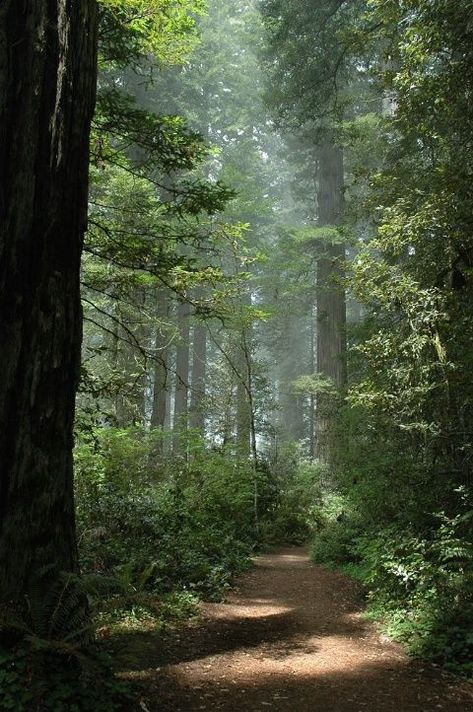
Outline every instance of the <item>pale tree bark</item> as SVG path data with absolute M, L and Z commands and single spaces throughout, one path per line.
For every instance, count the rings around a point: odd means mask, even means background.
M 246 324 L 245 308 L 251 306 L 251 295 L 249 291 L 241 295 L 241 302 L 239 306 L 241 311 L 241 323 L 235 332 L 236 340 L 234 348 L 234 364 L 233 368 L 236 379 L 235 389 L 236 393 L 236 445 L 240 456 L 248 457 L 255 447 L 255 443 L 252 442 L 252 430 L 254 430 L 254 421 L 252 409 L 252 375 L 250 347 L 251 337 L 251 326 Z
M 316 296 L 317 318 L 317 373 L 331 380 L 339 395 L 318 394 L 316 400 L 315 441 L 315 456 L 324 463 L 332 465 L 336 459 L 338 446 L 335 431 L 337 415 L 341 394 L 346 384 L 346 313 L 345 292 L 342 282 L 344 273 L 345 251 L 344 245 L 325 242 L 320 247 L 322 254 L 317 263 L 317 289 Z M 317 198 L 319 227 L 340 225 L 343 206 L 343 156 L 342 149 L 336 146 L 328 139 L 318 150 L 318 189 Z
M 94 0 L 3 0 L 0 6 L 0 322 L 2 331 L 0 344 L 0 604 L 21 603 L 39 571 L 77 571 L 74 517 L 72 453 L 75 392 L 79 375 L 82 320 L 79 283 L 80 261 L 87 206 L 89 132 L 94 103 L 96 80 L 96 9 Z
M 296 441 L 301 440 L 304 436 L 303 409 L 302 396 L 293 393 L 292 379 L 281 383 L 279 391 L 280 414 L 279 421 L 283 440 L 292 440 Z
M 316 366 L 316 352 L 317 346 L 316 321 L 316 307 L 314 304 L 311 308 L 310 317 L 310 350 L 309 367 L 310 373 L 314 373 Z M 313 457 L 315 453 L 315 411 L 316 399 L 314 393 L 309 393 L 309 446 L 310 456 Z
M 294 382 L 301 373 L 301 360 L 299 356 L 299 345 L 301 341 L 301 322 L 295 314 L 287 314 L 284 320 L 282 333 L 284 334 L 279 354 L 279 372 L 280 376 L 279 389 L 279 401 L 280 409 L 278 421 L 283 441 L 288 440 L 300 441 L 305 435 L 304 418 L 304 396 L 295 392 Z M 300 347 L 305 349 L 307 344 Z
M 251 345 L 251 327 L 242 326 L 238 348 L 239 362 L 237 367 L 240 375 L 237 386 L 236 441 L 238 455 L 246 457 L 251 454 L 251 458 L 253 470 L 253 504 L 255 537 L 259 537 L 259 495 L 257 465 L 258 456 L 257 449 L 256 415 L 254 397 L 254 386 L 253 357 Z M 252 303 L 249 294 L 247 303 Z
M 154 348 L 155 352 L 155 357 L 153 375 L 153 392 L 152 409 L 150 423 L 152 429 L 158 430 L 162 433 L 157 437 L 153 453 L 153 457 L 159 460 L 166 451 L 166 443 L 163 432 L 169 429 L 171 384 L 169 359 L 170 353 L 170 336 L 167 332 L 166 323 L 169 319 L 171 306 L 169 296 L 165 289 L 160 289 L 157 296 L 157 314 L 158 322 L 156 328 Z

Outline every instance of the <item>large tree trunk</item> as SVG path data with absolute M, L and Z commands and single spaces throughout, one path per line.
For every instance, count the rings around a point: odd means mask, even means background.
M 315 454 L 318 459 L 328 464 L 334 464 L 337 452 L 337 441 L 335 431 L 337 413 L 340 401 L 340 395 L 346 384 L 346 314 L 345 293 L 342 283 L 344 273 L 345 251 L 344 245 L 325 242 L 321 247 L 322 254 L 317 263 L 317 372 L 330 380 L 338 394 L 319 393 L 316 399 L 316 413 Z M 340 223 L 343 205 L 343 154 L 341 149 L 327 140 L 320 148 L 318 154 L 318 227 L 335 226 Z
M 0 604 L 20 603 L 40 571 L 76 571 L 77 563 L 74 518 L 72 461 L 74 401 L 80 366 L 81 318 L 79 275 L 83 234 L 86 226 L 89 133 L 96 87 L 96 0 L 3 0 L 0 7 L 0 321 L 2 332 L 0 346 Z
M 207 327 L 203 324 L 196 324 L 193 330 L 193 351 L 192 374 L 191 400 L 190 407 L 190 426 L 204 436 L 205 417 L 204 406 L 206 379 L 207 353 Z

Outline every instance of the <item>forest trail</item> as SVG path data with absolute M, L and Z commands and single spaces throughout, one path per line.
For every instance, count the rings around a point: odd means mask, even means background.
M 144 683 L 149 691 L 143 697 L 142 707 L 152 712 L 263 712 L 436 712 L 473 712 L 473 686 L 460 682 L 430 665 L 408 659 L 400 647 L 381 635 L 375 626 L 363 620 L 361 598 L 352 581 L 340 574 L 328 571 L 311 563 L 305 549 L 290 547 L 257 557 L 254 568 L 239 578 L 238 586 L 225 603 L 203 605 L 203 618 L 183 630 L 169 634 L 160 642 L 142 639 L 127 649 L 131 659 L 139 649 L 140 663 L 131 675 Z

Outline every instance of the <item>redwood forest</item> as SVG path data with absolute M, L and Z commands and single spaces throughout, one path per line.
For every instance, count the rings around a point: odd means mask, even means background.
M 468 0 L 0 0 L 0 711 L 28 712 L 473 712 L 473 3 Z

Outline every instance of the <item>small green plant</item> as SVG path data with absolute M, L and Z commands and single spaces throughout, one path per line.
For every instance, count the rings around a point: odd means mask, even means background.
M 114 633 L 127 633 L 135 631 L 151 631 L 156 632 L 171 628 L 188 619 L 198 614 L 198 599 L 193 593 L 183 591 L 159 596 L 155 594 L 143 592 L 130 592 L 126 594 L 115 596 L 99 602 L 94 618 L 98 635 L 105 638 Z
M 29 641 L 25 640 L 12 649 L 0 649 L 0 710 L 15 712 L 117 712 L 122 709 L 130 708 L 131 698 L 126 685 L 114 676 L 109 658 L 95 648 L 82 649 L 80 665 L 76 656 L 72 657 L 38 645 L 34 639 Z
M 48 566 L 36 574 L 31 583 L 29 593 L 22 611 L 2 610 L 0 617 L 0 630 L 3 640 L 8 641 L 0 650 L 0 710 L 13 710 L 17 712 L 116 712 L 129 697 L 127 687 L 114 677 L 110 659 L 102 653 L 93 641 L 92 630 L 88 612 L 87 590 L 91 590 L 88 584 L 96 591 L 98 586 L 97 577 L 92 577 L 93 581 L 82 580 L 78 576 L 66 573 L 56 573 Z
M 80 443 L 76 451 L 77 513 L 82 569 L 88 572 L 97 572 L 118 578 L 129 591 L 157 594 L 159 598 L 173 591 L 189 591 L 194 595 L 210 599 L 219 599 L 224 595 L 232 577 L 246 567 L 255 542 L 254 521 L 254 470 L 247 461 L 229 457 L 223 452 L 209 452 L 200 441 L 192 442 L 192 456 L 189 461 L 157 460 L 153 456 L 155 442 L 153 434 L 142 432 L 138 428 L 128 431 L 110 429 L 98 431 L 93 439 Z M 266 474 L 259 471 L 260 508 L 266 507 Z
M 471 518 L 469 513 L 451 518 L 442 513 L 436 516 L 437 521 L 430 530 L 418 534 L 413 531 L 401 531 L 393 527 L 380 531 L 375 539 L 368 541 L 364 538 L 359 539 L 357 547 L 360 556 L 366 563 L 364 579 L 371 591 L 373 613 L 385 619 L 390 635 L 407 642 L 412 652 L 437 661 L 452 669 L 469 675 L 473 674 L 473 637 L 471 633 L 473 621 L 473 543 L 464 538 L 464 528 Z

